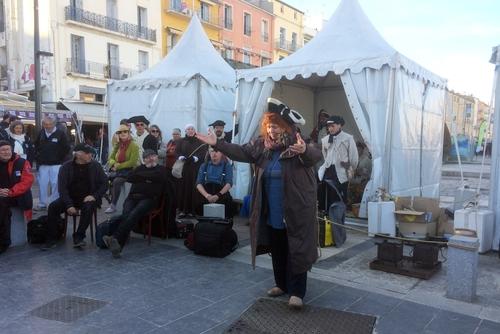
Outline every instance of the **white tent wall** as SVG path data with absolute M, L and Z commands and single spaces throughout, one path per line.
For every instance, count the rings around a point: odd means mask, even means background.
M 201 108 L 200 113 L 199 124 L 197 124 L 198 129 L 197 130 L 203 133 L 206 133 L 208 126 L 216 120 L 223 120 L 226 124 L 226 131 L 230 131 L 233 125 L 232 114 L 234 110 L 234 106 L 235 94 L 233 90 L 214 89 L 206 80 L 202 79 L 200 83 L 201 100 L 200 103 Z
M 500 234 L 500 130 L 499 132 L 500 126 L 500 45 L 493 49 L 493 53 L 490 62 L 496 65 L 494 77 L 492 102 L 491 107 L 494 107 L 493 122 L 492 154 L 492 159 L 490 168 L 491 174 L 491 178 L 489 200 L 489 208 L 494 212 L 495 222 L 493 246 L 493 249 L 499 250 Z

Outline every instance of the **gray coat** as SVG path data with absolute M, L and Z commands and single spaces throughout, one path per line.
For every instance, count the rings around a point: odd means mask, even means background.
M 311 145 L 307 145 L 306 151 L 302 155 L 288 154 L 292 152 L 285 151 L 280 158 L 282 168 L 283 186 L 284 191 L 283 200 L 284 220 L 286 225 L 289 249 L 289 253 L 292 273 L 297 274 L 310 270 L 318 255 L 317 250 L 317 186 L 314 166 L 321 158 L 321 151 Z M 270 253 L 270 243 L 269 230 L 266 226 L 266 219 L 260 219 L 265 217 L 269 209 L 263 198 L 263 173 L 269 161 L 269 156 L 264 148 L 264 140 L 260 138 L 244 145 L 231 144 L 219 139 L 215 148 L 226 154 L 231 160 L 255 164 L 255 170 L 252 188 L 250 223 L 250 233 L 252 253 L 252 263 L 255 268 L 255 255 Z

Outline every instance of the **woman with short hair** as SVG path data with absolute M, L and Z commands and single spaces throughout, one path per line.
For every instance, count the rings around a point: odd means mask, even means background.
M 25 133 L 24 129 L 24 125 L 20 120 L 16 120 L 11 122 L 9 127 L 10 135 L 14 144 L 14 153 L 18 154 L 22 158 L 29 161 L 31 166 L 33 164 L 34 154 L 34 146 L 29 136 Z

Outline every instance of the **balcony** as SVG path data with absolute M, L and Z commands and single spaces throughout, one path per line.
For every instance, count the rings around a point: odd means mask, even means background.
M 117 66 L 87 61 L 74 58 L 68 58 L 66 61 L 66 73 L 71 74 L 76 74 L 78 75 L 96 79 L 104 80 L 108 79 L 121 80 L 128 78 L 140 72 L 133 69 L 129 69 Z
M 171 0 L 169 5 L 168 11 L 183 15 L 187 17 L 191 17 L 193 13 L 192 9 L 187 7 L 186 3 L 178 0 Z M 218 15 L 203 14 L 201 10 L 195 10 L 202 23 L 209 24 L 218 28 L 223 28 L 223 23 L 222 18 L 219 18 Z M 232 20 L 231 25 L 232 27 Z
M 67 6 L 65 9 L 65 19 L 81 23 L 95 27 L 118 33 L 130 38 L 137 39 L 148 40 L 146 41 L 156 42 L 156 30 L 145 27 L 143 27 L 106 16 L 83 10 L 83 9 L 72 6 Z
M 229 58 L 223 57 L 230 66 L 234 69 L 248 69 L 257 67 L 257 66 L 239 61 L 234 60 Z
M 275 43 L 275 47 L 278 49 L 280 49 L 289 52 L 294 52 L 301 48 L 302 46 L 297 43 L 292 41 L 292 42 L 280 39 L 277 39 Z
M 224 28 L 227 29 L 231 30 L 233 27 L 233 23 L 232 19 L 227 17 L 228 18 L 224 18 Z
M 262 32 L 261 34 L 261 38 L 263 42 L 268 42 L 269 38 L 269 34 L 266 32 Z

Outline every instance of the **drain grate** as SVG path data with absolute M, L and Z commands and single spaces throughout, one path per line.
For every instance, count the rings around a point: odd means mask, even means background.
M 69 296 L 64 296 L 39 307 L 31 311 L 30 315 L 36 316 L 45 319 L 58 321 L 68 323 L 70 323 L 99 309 L 106 305 L 107 303 L 103 301 L 68 295 Z
M 371 316 L 305 305 L 304 309 L 299 311 L 289 309 L 286 302 L 264 298 L 260 298 L 252 306 L 243 313 L 239 319 L 235 322 L 226 330 L 225 334 L 279 334 L 297 334 L 308 333 L 321 334 L 325 333 L 334 334 L 367 334 L 372 333 L 376 318 Z

